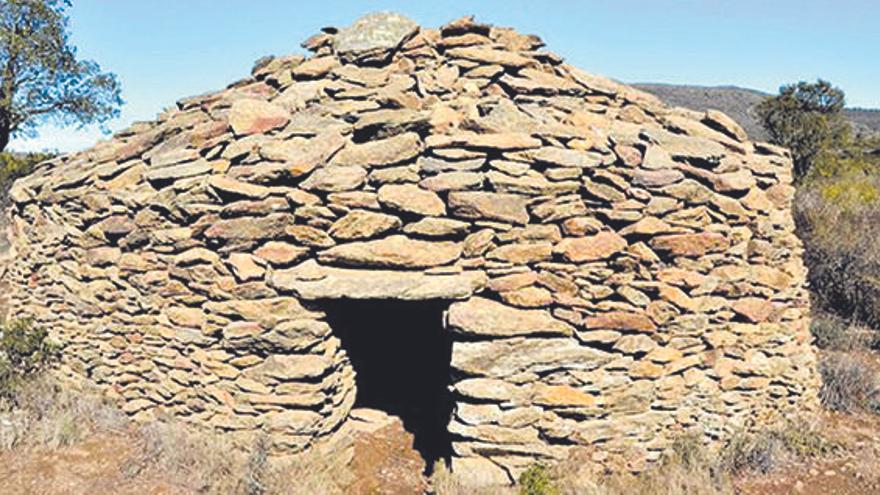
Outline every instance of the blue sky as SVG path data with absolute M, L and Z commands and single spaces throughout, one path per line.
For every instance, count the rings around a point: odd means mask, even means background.
M 367 11 L 392 10 L 408 15 L 424 26 L 435 27 L 466 14 L 475 14 L 479 20 L 540 35 L 551 49 L 582 69 L 628 82 L 661 82 L 712 85 L 731 84 L 774 92 L 782 83 L 826 77 L 846 91 L 850 106 L 880 108 L 880 5 L 874 0 L 618 0 L 614 1 L 510 0 L 469 1 L 435 0 L 428 2 L 403 1 L 159 0 L 76 0 L 70 12 L 73 39 L 83 57 L 93 59 L 120 77 L 126 102 L 120 118 L 109 124 L 111 129 L 121 129 L 133 121 L 149 119 L 181 97 L 216 89 L 248 74 L 253 61 L 265 54 L 301 53 L 300 42 L 326 25 L 344 26 Z M 22 151 L 48 149 L 68 151 L 86 148 L 102 137 L 100 130 L 44 127 L 36 139 L 13 141 L 11 148 Z

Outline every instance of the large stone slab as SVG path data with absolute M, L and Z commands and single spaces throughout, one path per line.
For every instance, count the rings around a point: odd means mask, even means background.
M 450 306 L 447 319 L 447 325 L 453 331 L 469 335 L 490 336 L 553 335 L 571 335 L 574 330 L 571 326 L 564 322 L 556 319 L 548 312 L 543 310 L 526 310 L 514 308 L 482 297 L 474 297 L 464 302 L 455 303 Z
M 209 239 L 229 241 L 230 240 L 249 240 L 277 238 L 283 234 L 286 226 L 293 225 L 295 221 L 293 215 L 280 213 L 257 218 L 245 217 L 220 220 L 213 224 L 204 232 L 204 236 Z
M 456 274 L 430 275 L 421 272 L 389 270 L 364 270 L 327 267 L 320 267 L 318 272 L 320 279 L 315 280 L 315 266 L 305 269 L 297 267 L 286 270 L 278 270 L 271 274 L 269 284 L 281 291 L 291 292 L 306 300 L 329 299 L 388 299 L 411 300 L 446 299 L 466 299 L 482 289 L 487 284 L 487 276 L 482 272 L 464 272 Z
M 412 184 L 390 184 L 381 187 L 378 192 L 378 199 L 381 204 L 391 210 L 427 216 L 440 216 L 445 215 L 446 211 L 445 205 L 440 197 L 436 193 L 421 188 Z
M 345 60 L 356 60 L 394 50 L 418 31 L 419 27 L 416 22 L 400 14 L 385 12 L 366 14 L 349 26 L 339 31 L 335 38 L 334 42 L 337 53 Z
M 461 243 L 447 242 L 433 242 L 414 240 L 401 235 L 394 235 L 389 237 L 373 241 L 355 242 L 339 245 L 319 253 L 318 258 L 321 262 L 333 265 L 364 267 L 416 269 L 443 265 L 453 262 L 461 256 L 462 248 Z
M 692 257 L 701 256 L 710 252 L 719 252 L 723 251 L 729 247 L 730 243 L 723 234 L 711 232 L 705 232 L 694 234 L 681 234 L 660 236 L 652 239 L 651 246 L 658 251 L 668 252 L 676 256 L 687 256 Z
M 357 166 L 347 166 L 343 167 L 335 166 L 315 169 L 308 178 L 300 184 L 303 189 L 324 192 L 340 192 L 353 190 L 358 188 L 365 182 L 367 175 L 367 171 L 363 167 Z
M 347 141 L 337 132 L 329 131 L 318 135 L 309 140 L 273 140 L 260 145 L 260 156 L 268 160 L 282 162 L 292 177 L 302 176 L 310 172 L 320 165 L 324 165 L 326 161 L 344 146 Z
M 349 166 L 378 167 L 391 165 L 413 159 L 418 155 L 421 149 L 421 142 L 419 136 L 414 133 L 405 133 L 391 138 L 371 141 L 360 144 L 350 143 L 332 158 L 331 164 L 335 166 Z
M 152 169 L 146 172 L 144 176 L 147 180 L 152 182 L 159 181 L 168 181 L 182 179 L 206 174 L 212 171 L 211 165 L 206 160 L 198 160 L 192 162 Z
M 527 210 L 528 198 L 520 195 L 488 192 L 467 192 L 450 192 L 448 199 L 448 204 L 453 215 L 461 218 L 477 220 L 494 220 L 518 224 L 527 224 L 529 220 L 529 215 Z
M 363 210 L 353 210 L 332 224 L 329 230 L 329 234 L 335 238 L 343 240 L 366 239 L 380 235 L 389 231 L 399 229 L 402 224 L 399 218 L 391 215 Z
M 230 126 L 235 134 L 241 136 L 264 133 L 284 125 L 289 121 L 289 113 L 282 107 L 264 100 L 252 99 L 242 99 L 234 102 L 230 110 L 229 117 Z
M 546 373 L 557 370 L 593 370 L 611 361 L 615 356 L 610 353 L 582 345 L 570 338 L 537 338 L 518 337 L 477 342 L 454 342 L 451 363 L 453 368 L 471 375 L 493 377 L 507 377 L 522 373 Z
M 554 252 L 561 255 L 568 261 L 577 263 L 601 260 L 606 259 L 624 250 L 627 246 L 627 241 L 614 232 L 601 232 L 595 235 L 578 238 L 569 238 L 565 239 L 554 248 Z

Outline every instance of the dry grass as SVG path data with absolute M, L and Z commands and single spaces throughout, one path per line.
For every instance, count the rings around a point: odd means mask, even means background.
M 466 488 L 442 465 L 437 466 L 432 481 L 435 495 L 460 495 L 480 493 L 484 495 L 685 495 L 731 495 L 736 493 L 733 480 L 737 475 L 749 473 L 767 473 L 781 468 L 791 463 L 829 455 L 838 448 L 823 437 L 815 421 L 798 420 L 779 427 L 752 433 L 738 432 L 721 450 L 706 447 L 700 435 L 688 434 L 679 437 L 657 465 L 640 474 L 599 474 L 596 470 L 585 468 L 590 455 L 574 456 L 568 461 L 550 469 L 538 468 L 529 470 L 530 475 L 522 477 L 517 487 L 478 492 Z
M 832 353 L 823 357 L 818 368 L 824 381 L 819 395 L 825 407 L 831 410 L 850 413 L 861 411 L 880 411 L 880 377 L 874 368 L 861 362 L 856 355 Z
M 94 433 L 112 432 L 129 438 L 132 446 L 129 457 L 120 462 L 120 474 L 127 479 L 160 479 L 186 493 L 206 493 L 248 495 L 342 493 L 344 481 L 352 478 L 319 450 L 284 462 L 272 461 L 269 456 L 269 444 L 265 437 L 256 436 L 250 449 L 236 448 L 227 437 L 203 431 L 179 422 L 157 422 L 145 425 L 133 425 L 112 405 L 91 394 L 60 386 L 41 378 L 14 392 L 14 404 L 7 403 L 0 413 L 0 449 L 11 450 L 73 445 Z M 584 468 L 590 456 L 551 468 L 537 467 L 529 470 L 516 487 L 501 487 L 478 490 L 464 486 L 441 462 L 435 468 L 431 483 L 435 495 L 633 495 L 662 493 L 672 495 L 729 495 L 734 493 L 732 478 L 743 473 L 768 473 L 790 463 L 828 455 L 836 447 L 824 439 L 815 424 L 801 421 L 760 432 L 736 434 L 723 449 L 706 448 L 700 435 L 684 435 L 677 440 L 658 464 L 642 474 L 593 474 L 599 471 Z
M 652 495 L 656 494 L 681 495 L 732 495 L 734 492 L 730 474 L 722 469 L 716 452 L 704 445 L 701 437 L 694 434 L 685 434 L 678 438 L 658 464 L 639 474 L 619 473 L 585 479 L 581 477 L 567 476 L 564 472 L 559 481 L 560 495 Z
M 119 431 L 126 427 L 127 419 L 116 407 L 101 399 L 98 394 L 85 391 L 75 391 L 44 378 L 37 378 L 16 386 L 0 404 L 0 448 L 4 449 L 46 447 L 55 448 L 70 445 L 81 440 L 95 431 Z
M 258 435 L 249 449 L 242 449 L 222 435 L 202 430 L 178 421 L 161 421 L 140 425 L 134 424 L 112 404 L 102 399 L 98 391 L 83 391 L 60 386 L 51 379 L 40 377 L 19 386 L 0 407 L 0 450 L 15 452 L 39 449 L 55 449 L 76 444 L 97 432 L 124 435 L 132 446 L 129 457 L 119 460 L 120 474 L 127 479 L 159 479 L 170 485 L 179 487 L 181 493 L 261 495 L 317 493 L 331 495 L 343 492 L 339 484 L 352 479 L 320 452 L 301 455 L 292 460 L 278 461 L 270 459 L 268 440 Z
M 880 245 L 876 241 L 880 232 L 880 200 L 877 193 L 880 189 L 880 175 L 874 169 L 869 172 L 859 170 L 833 174 L 828 177 L 817 177 L 800 185 L 795 201 L 794 210 L 799 236 L 805 244 L 804 261 L 808 269 L 808 275 L 815 308 L 866 324 L 875 329 L 880 327 Z
M 156 422 L 138 428 L 136 455 L 129 458 L 123 467 L 126 476 L 136 476 L 142 473 L 162 473 L 175 484 L 186 487 L 199 493 L 233 494 L 238 495 L 269 495 L 317 493 L 330 495 L 341 493 L 343 488 L 338 484 L 348 478 L 340 469 L 317 451 L 287 461 L 273 460 L 269 455 L 269 442 L 266 436 L 257 436 L 248 450 L 243 451 L 221 435 L 198 430 L 178 422 Z
M 518 493 L 518 490 L 508 487 L 503 487 L 475 488 L 466 486 L 455 474 L 451 472 L 446 464 L 441 461 L 437 461 L 434 465 L 430 483 L 433 495 L 514 495 Z
M 827 313 L 820 313 L 812 317 L 811 328 L 815 345 L 821 349 L 829 351 L 842 352 L 864 351 L 876 348 L 880 342 L 880 333 L 868 327 L 853 323 L 843 318 Z

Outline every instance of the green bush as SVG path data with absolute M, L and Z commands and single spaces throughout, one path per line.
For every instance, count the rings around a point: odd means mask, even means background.
M 534 464 L 521 474 L 518 481 L 520 487 L 519 489 L 520 495 L 555 495 L 559 494 L 559 488 L 549 468 L 541 464 Z
M 778 95 L 768 97 L 754 109 L 773 143 L 791 149 L 796 177 L 803 177 L 826 150 L 840 145 L 850 138 L 850 127 L 842 113 L 845 105 L 845 93 L 827 81 L 819 79 L 814 83 L 802 82 L 782 86 Z
M 56 346 L 49 342 L 46 330 L 33 324 L 32 319 L 17 319 L 6 323 L 0 329 L 0 395 L 8 397 L 21 382 L 39 374 L 53 361 L 57 358 L 58 350 Z

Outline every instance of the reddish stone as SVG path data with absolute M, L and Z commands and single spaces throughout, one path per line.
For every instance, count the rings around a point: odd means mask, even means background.
M 625 165 L 631 167 L 636 167 L 642 164 L 642 154 L 637 148 L 627 145 L 616 146 L 615 151 L 618 156 Z
M 579 238 L 571 238 L 565 239 L 554 248 L 554 252 L 561 255 L 567 260 L 573 262 L 585 262 L 606 259 L 619 252 L 623 251 L 627 246 L 627 241 L 614 232 L 601 232 L 595 235 Z
M 768 320 L 772 315 L 775 309 L 774 305 L 769 301 L 753 297 L 749 297 L 738 300 L 732 304 L 732 309 L 738 314 L 743 316 L 750 321 L 756 323 L 760 323 Z
M 651 246 L 656 250 L 661 251 L 665 251 L 677 256 L 689 256 L 693 257 L 700 256 L 710 252 L 718 252 L 726 250 L 729 246 L 729 242 L 722 234 L 707 232 L 706 233 L 690 234 L 681 234 L 660 236 L 651 240 Z
M 127 216 L 123 215 L 114 215 L 100 222 L 100 230 L 106 235 L 117 237 L 123 236 L 133 231 L 136 227 L 135 223 Z
M 234 102 L 229 113 L 229 123 L 236 135 L 241 136 L 264 133 L 283 126 L 289 121 L 289 115 L 287 111 L 278 105 L 263 100 L 253 99 L 242 99 Z
M 552 407 L 593 407 L 597 405 L 597 401 L 594 396 L 575 388 L 563 385 L 538 385 L 533 398 L 535 404 Z

